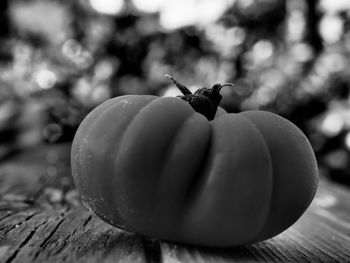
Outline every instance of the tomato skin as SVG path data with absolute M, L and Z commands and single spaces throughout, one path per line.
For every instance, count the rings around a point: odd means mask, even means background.
M 240 113 L 249 119 L 258 129 L 263 136 L 265 141 L 268 145 L 273 167 L 273 187 L 272 192 L 274 197 L 271 201 L 268 219 L 262 231 L 259 235 L 258 239 L 263 240 L 278 234 L 290 226 L 300 217 L 310 204 L 316 192 L 318 180 L 318 173 L 317 162 L 312 148 L 308 140 L 301 130 L 289 121 L 275 114 L 262 111 L 248 111 Z
M 269 238 L 278 234 L 294 223 L 308 207 L 315 193 L 318 177 L 316 160 L 309 142 L 296 126 L 284 118 L 271 113 L 260 111 L 248 111 L 237 114 L 227 114 L 220 108 L 213 121 L 209 121 L 202 115 L 194 111 L 189 104 L 177 98 L 128 95 L 109 100 L 96 108 L 81 123 L 73 142 L 71 154 L 73 179 L 84 203 L 103 220 L 110 224 L 124 229 L 160 239 L 207 246 L 224 247 L 245 244 Z

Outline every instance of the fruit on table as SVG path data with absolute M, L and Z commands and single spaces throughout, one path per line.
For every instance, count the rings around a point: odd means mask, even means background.
M 193 94 L 184 86 L 170 76 L 168 76 L 185 95 L 174 98 L 145 95 L 128 95 L 110 99 L 92 110 L 80 125 L 74 139 L 71 152 L 72 172 L 75 184 L 85 205 L 104 221 L 120 228 L 155 238 L 184 243 L 217 247 L 226 247 L 251 243 L 267 239 L 280 233 L 292 225 L 303 213 L 312 201 L 317 187 L 318 177 L 317 165 L 314 153 L 305 135 L 291 122 L 275 114 L 259 110 L 245 111 L 237 114 L 227 113 L 218 106 L 221 98 L 220 89 L 228 84 L 215 84 L 211 89 L 203 88 Z

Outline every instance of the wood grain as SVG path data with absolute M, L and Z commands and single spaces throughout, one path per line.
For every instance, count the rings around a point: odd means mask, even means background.
M 184 245 L 150 239 L 112 227 L 100 220 L 82 205 L 73 185 L 69 165 L 70 145 L 51 145 L 29 150 L 0 164 L 0 262 L 112 262 L 166 262 L 170 263 L 189 262 L 350 262 L 350 190 L 321 179 L 315 199 L 305 214 L 289 229 L 272 239 L 252 245 L 223 249 L 217 249 Z

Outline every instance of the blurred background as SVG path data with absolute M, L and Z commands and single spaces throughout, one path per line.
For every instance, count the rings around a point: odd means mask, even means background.
M 109 98 L 126 94 L 152 94 L 162 96 L 175 96 L 179 94 L 175 87 L 163 74 L 169 73 L 193 90 L 219 82 L 231 82 L 237 85 L 233 88 L 227 87 L 222 90 L 222 105 L 228 112 L 237 112 L 250 109 L 260 109 L 275 112 L 294 122 L 308 136 L 317 156 L 321 176 L 350 186 L 350 4 L 349 0 L 195 0 L 19 0 L 0 0 L 0 162 L 21 151 L 46 144 L 70 143 L 79 124 L 89 111 Z

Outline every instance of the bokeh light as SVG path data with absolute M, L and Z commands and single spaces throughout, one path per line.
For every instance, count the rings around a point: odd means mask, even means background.
M 350 2 L 347 0 L 320 0 L 319 3 L 321 9 L 325 12 L 330 13 L 334 13 L 345 10 L 349 10 L 350 8 Z
M 320 23 L 320 32 L 324 40 L 328 43 L 334 43 L 338 41 L 342 35 L 343 31 L 343 23 L 339 16 L 335 15 L 328 15 L 324 17 L 323 18 Z
M 344 126 L 344 122 L 342 116 L 336 113 L 331 113 L 327 115 L 326 116 L 323 121 L 321 127 L 322 132 L 328 136 L 333 136 L 337 135 L 341 131 Z
M 138 10 L 149 13 L 153 13 L 158 12 L 161 10 L 162 6 L 166 5 L 169 1 L 170 0 L 132 0 L 132 2 Z
M 108 15 L 115 15 L 121 12 L 123 8 L 124 4 L 124 0 L 90 0 L 90 4 L 92 8 L 96 10 L 97 12 Z
M 226 0 L 218 1 L 204 0 L 200 1 L 194 0 L 168 0 L 164 1 L 156 0 L 131 0 L 136 7 L 136 8 L 144 12 L 159 12 L 160 16 L 160 24 L 166 29 L 171 30 L 190 25 L 206 25 L 215 22 L 224 12 L 231 5 L 236 1 L 232 0 Z
M 345 142 L 346 146 L 350 151 L 350 132 L 348 132 L 345 137 Z
M 55 84 L 57 80 L 56 75 L 51 71 L 47 69 L 42 69 L 35 73 L 35 79 L 40 88 L 44 89 L 48 89 L 52 88 Z

